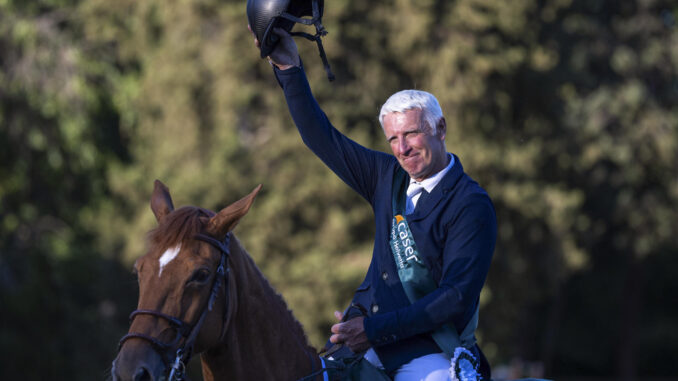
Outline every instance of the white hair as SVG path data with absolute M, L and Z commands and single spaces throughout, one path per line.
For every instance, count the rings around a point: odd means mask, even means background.
M 395 112 L 401 113 L 413 109 L 418 109 L 422 110 L 422 118 L 433 136 L 437 134 L 437 126 L 439 122 L 443 117 L 442 110 L 436 98 L 430 93 L 418 90 L 402 90 L 390 96 L 380 109 L 379 120 L 383 130 L 383 121 L 385 115 Z

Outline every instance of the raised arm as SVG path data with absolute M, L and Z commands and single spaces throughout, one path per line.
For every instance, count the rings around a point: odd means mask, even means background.
M 305 144 L 331 169 L 345 182 L 371 203 L 373 196 L 381 171 L 386 164 L 393 159 L 390 155 L 366 148 L 348 138 L 333 127 L 313 96 L 297 52 L 296 44 L 290 35 L 282 29 L 275 29 L 281 41 L 268 58 L 273 67 L 277 79 L 284 92 L 290 113 Z

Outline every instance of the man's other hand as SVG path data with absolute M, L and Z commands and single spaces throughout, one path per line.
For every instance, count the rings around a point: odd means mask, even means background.
M 331 327 L 331 331 L 333 334 L 330 338 L 330 342 L 337 344 L 338 343 L 342 343 L 348 346 L 353 352 L 358 353 L 369 349 L 371 345 L 368 340 L 363 325 L 364 317 L 360 316 L 349 320 L 345 322 L 341 322 L 336 324 Z M 339 312 L 335 311 L 335 316 L 340 322 L 344 315 Z
M 268 57 L 269 62 L 277 67 L 281 70 L 285 70 L 295 66 L 300 66 L 300 60 L 296 43 L 290 34 L 282 28 L 274 28 L 273 32 L 279 37 L 279 42 Z M 255 46 L 260 47 L 260 43 L 254 35 L 254 40 Z M 251 29 L 250 25 L 248 25 L 248 29 L 254 34 Z

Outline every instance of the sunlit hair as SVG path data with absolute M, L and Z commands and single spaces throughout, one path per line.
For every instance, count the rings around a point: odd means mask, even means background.
M 379 120 L 383 130 L 383 124 L 384 116 L 390 113 L 396 112 L 401 113 L 413 109 L 418 109 L 422 110 L 422 119 L 426 122 L 424 127 L 429 129 L 431 135 L 437 135 L 437 124 L 443 116 L 441 108 L 435 96 L 425 91 L 413 90 L 402 90 L 390 96 L 380 109 Z

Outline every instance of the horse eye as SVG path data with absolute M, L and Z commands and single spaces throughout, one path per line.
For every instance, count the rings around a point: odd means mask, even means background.
M 188 283 L 204 284 L 209 278 L 210 276 L 210 271 L 204 268 L 202 268 L 195 271 L 194 272 L 191 277 L 187 282 Z

